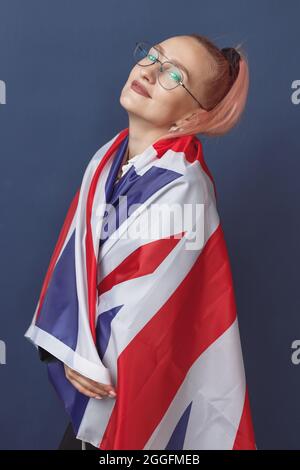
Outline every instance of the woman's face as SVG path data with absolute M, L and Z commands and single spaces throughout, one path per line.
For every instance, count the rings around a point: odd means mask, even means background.
M 179 123 L 188 116 L 192 115 L 195 110 L 201 109 L 199 105 L 181 85 L 171 90 L 167 90 L 160 85 L 157 77 L 157 73 L 160 65 L 158 61 L 148 66 L 141 66 L 137 64 L 133 67 L 125 84 L 121 92 L 120 99 L 120 104 L 130 113 L 146 121 L 152 126 L 168 130 L 175 123 Z M 201 104 L 201 98 L 203 94 L 203 90 L 202 85 L 209 73 L 210 60 L 204 47 L 193 38 L 186 36 L 176 36 L 153 45 L 159 50 L 159 60 L 162 62 L 175 60 L 184 67 L 186 71 L 178 65 L 185 85 L 197 99 Z M 143 96 L 132 89 L 131 85 L 134 79 L 144 86 L 149 93 L 150 97 Z

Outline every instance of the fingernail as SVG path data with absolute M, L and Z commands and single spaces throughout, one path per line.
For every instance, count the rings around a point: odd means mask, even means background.
M 108 392 L 111 397 L 115 397 L 116 395 L 116 393 L 112 391 L 110 391 Z
M 104 397 L 99 396 L 95 396 L 96 399 L 102 399 Z

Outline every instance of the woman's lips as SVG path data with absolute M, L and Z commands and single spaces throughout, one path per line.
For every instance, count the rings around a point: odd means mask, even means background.
M 148 98 L 150 98 L 150 96 L 146 89 L 140 84 L 135 80 L 134 80 L 131 85 L 131 88 L 138 93 Z

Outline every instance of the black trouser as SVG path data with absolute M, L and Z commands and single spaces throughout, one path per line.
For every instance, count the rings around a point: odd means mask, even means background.
M 73 428 L 71 422 L 67 427 L 61 442 L 60 443 L 58 450 L 82 450 L 82 441 L 76 438 L 75 434 L 74 433 Z M 85 443 L 86 450 L 101 450 L 89 443 Z

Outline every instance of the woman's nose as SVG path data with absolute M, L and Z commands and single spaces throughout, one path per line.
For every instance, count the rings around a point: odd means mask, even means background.
M 161 64 L 153 64 L 150 66 L 146 67 L 142 70 L 141 71 L 141 76 L 148 79 L 150 83 L 155 83 L 156 79 L 157 79 L 157 75 L 160 65 Z

